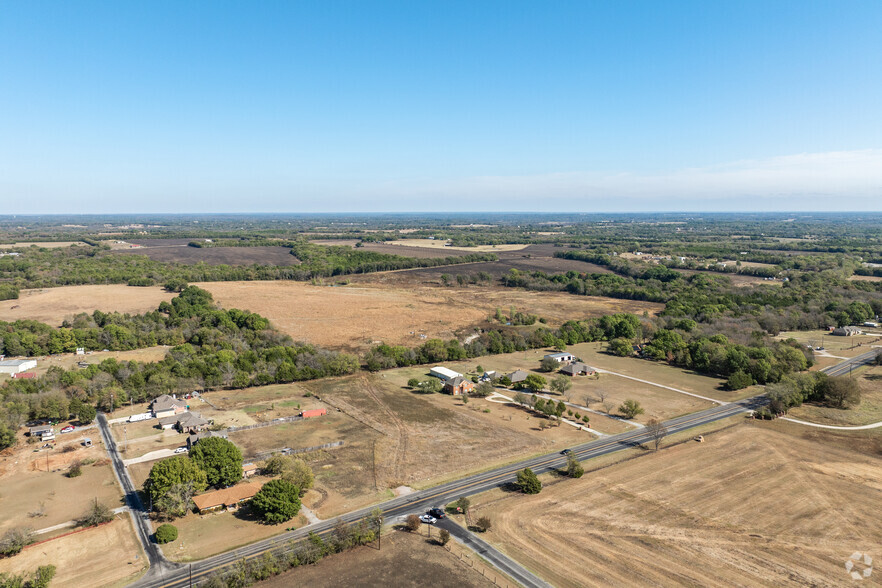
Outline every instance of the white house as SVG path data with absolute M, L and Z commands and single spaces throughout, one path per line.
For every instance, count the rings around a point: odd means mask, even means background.
M 543 359 L 553 359 L 560 363 L 567 363 L 571 362 L 575 360 L 575 356 L 570 353 L 564 352 L 548 354 L 543 357 Z
M 437 366 L 430 369 L 430 375 L 438 378 L 445 382 L 462 376 L 462 374 L 441 366 Z
M 0 361 L 0 373 L 15 374 L 23 372 L 37 367 L 37 361 L 32 359 L 20 359 L 18 360 L 8 360 Z

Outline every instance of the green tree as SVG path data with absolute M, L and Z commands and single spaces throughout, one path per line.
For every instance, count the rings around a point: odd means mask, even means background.
M 441 391 L 443 387 L 443 383 L 439 379 L 435 378 L 431 378 L 421 382 L 417 385 L 417 389 L 421 392 L 426 394 L 437 393 Z
M 608 354 L 624 357 L 630 356 L 633 352 L 632 344 L 630 340 L 623 338 L 617 338 L 610 341 L 607 347 Z
M 207 478 L 205 473 L 196 462 L 184 456 L 179 455 L 156 462 L 152 468 L 144 485 L 146 491 L 154 503 L 158 501 L 176 484 L 192 484 L 193 492 L 198 493 L 204 491 L 207 486 Z
M 859 404 L 861 400 L 861 389 L 856 379 L 845 376 L 826 378 L 820 386 L 820 392 L 826 404 L 835 408 L 844 409 Z
M 212 486 L 230 486 L 243 477 L 242 467 L 243 459 L 242 454 L 238 447 L 230 441 L 221 437 L 209 437 L 200 440 L 189 452 L 189 457 L 205 472 L 208 484 Z
M 4 449 L 10 447 L 14 445 L 16 440 L 15 432 L 5 424 L 0 423 L 0 449 Z
M 525 468 L 524 470 L 517 472 L 516 479 L 516 485 L 524 494 L 538 494 L 542 488 L 542 484 L 534 472 L 529 468 Z
M 620 405 L 618 410 L 626 417 L 624 418 L 632 419 L 645 412 L 639 402 L 635 400 L 627 399 Z
M 472 394 L 477 397 L 483 398 L 489 396 L 494 393 L 494 389 L 493 385 L 489 382 L 485 381 L 478 384 L 475 388 Z
M 411 388 L 416 388 L 420 385 L 420 380 L 417 378 L 410 378 L 407 383 L 407 386 Z
M 476 525 L 481 532 L 486 532 L 492 527 L 492 523 L 491 519 L 487 516 L 481 516 L 476 520 Z
M 282 474 L 282 479 L 291 483 L 299 488 L 301 498 L 314 484 L 314 475 L 311 468 L 304 460 L 297 458 L 292 458 L 289 462 Z
M 540 369 L 545 372 L 552 372 L 556 371 L 560 367 L 560 363 L 556 360 L 550 357 L 544 357 L 540 363 Z
M 739 390 L 750 386 L 754 384 L 753 376 L 741 370 L 738 370 L 729 376 L 727 383 L 727 387 L 731 390 Z
M 97 414 L 96 408 L 90 404 L 82 403 L 76 413 L 77 418 L 80 424 L 83 425 L 93 422 Z
M 550 384 L 550 388 L 552 392 L 559 394 L 563 394 L 572 388 L 572 383 L 571 378 L 565 375 L 561 374 L 553 379 Z
M 580 478 L 584 473 L 584 469 L 574 454 L 570 453 L 567 457 L 567 475 L 572 478 Z
M 155 531 L 155 535 L 157 543 L 162 544 L 168 543 L 174 541 L 178 538 L 178 529 L 172 524 L 165 523 L 159 526 Z
M 439 536 L 438 541 L 442 546 L 446 545 L 450 540 L 450 532 L 445 529 L 441 529 L 439 532 Z
M 527 388 L 535 392 L 538 392 L 543 390 L 547 384 L 547 382 L 545 378 L 537 374 L 530 374 L 525 378 L 524 384 Z
M 297 515 L 301 507 L 300 496 L 300 490 L 293 483 L 280 479 L 275 479 L 266 483 L 257 493 L 251 501 L 251 505 L 261 516 L 265 522 L 276 524 L 288 521 Z
M 32 578 L 27 584 L 27 588 L 48 588 L 56 573 L 56 566 L 50 564 L 48 565 L 39 566 Z
M 467 497 L 463 496 L 458 499 L 457 501 L 453 502 L 451 506 L 458 510 L 464 514 L 469 511 L 470 505 L 470 501 Z

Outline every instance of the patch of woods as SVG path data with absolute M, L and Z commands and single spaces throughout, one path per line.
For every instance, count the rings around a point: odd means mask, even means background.
M 116 349 L 128 349 L 164 343 L 174 345 L 162 362 L 148 363 L 110 359 L 81 369 L 65 370 L 53 365 L 42 378 L 27 380 L 9 380 L 0 389 L 3 403 L 0 421 L 0 441 L 5 441 L 9 431 L 32 419 L 65 420 L 73 416 L 87 423 L 95 417 L 94 406 L 109 411 L 128 402 L 144 402 L 160 395 L 216 388 L 239 388 L 276 383 L 284 383 L 352 373 L 360 367 L 356 356 L 325 350 L 309 344 L 298 344 L 272 328 L 266 319 L 257 314 L 234 309 L 224 310 L 214 305 L 210 292 L 188 285 L 170 302 L 163 302 L 157 311 L 139 316 L 99 313 L 78 316 L 71 328 L 53 329 L 47 325 L 6 325 L 5 331 L 0 331 L 0 347 L 10 354 L 22 350 L 17 346 L 26 346 L 28 351 L 46 352 L 61 339 L 63 351 L 89 344 Z
M 383 512 L 377 508 L 367 516 L 353 523 L 348 523 L 338 518 L 333 528 L 328 532 L 320 535 L 312 532 L 305 539 L 289 542 L 280 548 L 253 559 L 243 559 L 223 571 L 214 574 L 199 584 L 200 588 L 239 588 L 251 585 L 297 567 L 314 564 L 326 557 L 375 541 L 384 521 Z
M 230 239 L 201 243 L 192 241 L 191 246 L 205 247 L 230 246 L 281 246 L 289 248 L 291 254 L 302 262 L 298 266 L 180 264 L 163 262 L 151 259 L 145 255 L 131 254 L 122 255 L 112 252 L 108 246 L 99 242 L 94 245 L 76 245 L 64 248 L 24 247 L 18 256 L 0 257 L 0 300 L 18 298 L 19 289 L 92 284 L 126 284 L 132 286 L 154 286 L 174 281 L 193 282 L 216 281 L 294 280 L 304 281 L 316 278 L 414 268 L 435 267 L 463 263 L 497 261 L 496 254 L 472 253 L 441 258 L 418 258 L 386 254 L 341 246 L 324 246 L 301 240 L 252 240 Z

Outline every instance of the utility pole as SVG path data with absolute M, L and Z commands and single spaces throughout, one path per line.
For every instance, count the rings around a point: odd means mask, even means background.
M 190 588 L 192 588 L 193 584 L 192 583 L 192 564 L 190 564 L 189 567 L 189 584 Z

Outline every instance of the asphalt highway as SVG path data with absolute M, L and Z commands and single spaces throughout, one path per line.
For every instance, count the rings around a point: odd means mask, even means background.
M 538 474 L 564 468 L 567 458 L 559 453 L 552 453 L 496 468 L 432 488 L 396 498 L 379 505 L 388 520 L 405 515 L 423 512 L 434 506 L 441 506 L 457 498 L 475 494 L 514 482 L 516 472 L 528 467 Z M 180 588 L 190 586 L 190 574 L 194 585 L 205 578 L 240 560 L 256 558 L 269 551 L 285 549 L 290 541 L 300 539 L 312 532 L 322 535 L 331 531 L 336 519 L 314 524 L 188 565 L 164 563 L 150 570 L 146 576 L 132 585 L 141 588 Z M 672 434 L 752 410 L 765 402 L 762 395 L 665 421 L 668 434 Z M 593 441 L 571 448 L 576 457 L 583 460 L 638 446 L 651 440 L 651 436 L 645 428 Z M 375 506 L 342 515 L 344 521 L 353 522 L 366 517 Z M 481 554 L 499 568 L 505 570 L 508 562 L 492 560 L 493 549 Z
M 830 376 L 840 376 L 849 374 L 851 370 L 860 366 L 871 363 L 875 360 L 878 354 L 882 353 L 882 349 L 874 349 L 844 361 L 838 364 L 819 370 Z

